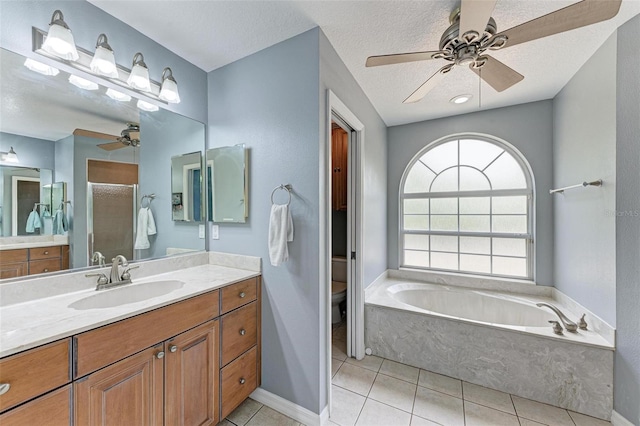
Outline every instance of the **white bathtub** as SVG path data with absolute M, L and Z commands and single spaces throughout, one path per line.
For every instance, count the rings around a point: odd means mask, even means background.
M 377 282 L 368 288 L 365 295 L 365 334 L 366 346 L 379 356 L 480 385 L 608 420 L 612 411 L 613 347 L 601 334 L 591 330 L 555 335 L 548 320 L 558 320 L 553 312 L 536 306 L 539 301 L 554 304 L 573 320 L 577 319 L 577 314 L 558 301 L 546 296 L 528 295 L 464 288 L 389 278 Z

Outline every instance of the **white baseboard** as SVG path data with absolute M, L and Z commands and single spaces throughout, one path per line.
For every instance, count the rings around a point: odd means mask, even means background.
M 614 410 L 612 411 L 611 422 L 612 426 L 634 426 L 633 423 L 632 423 Z
M 328 407 L 325 407 L 320 415 L 261 388 L 258 388 L 249 396 L 253 399 L 307 426 L 320 426 L 326 422 L 329 416 L 328 411 Z

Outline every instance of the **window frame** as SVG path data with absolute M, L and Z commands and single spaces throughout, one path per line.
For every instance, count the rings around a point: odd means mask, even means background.
M 534 175 L 528 162 L 519 150 L 509 143 L 495 136 L 473 133 L 460 133 L 446 136 L 428 144 L 419 151 L 408 163 L 402 175 L 398 192 L 398 257 L 399 269 L 407 269 L 450 273 L 468 276 L 474 276 L 531 281 L 535 281 L 535 218 L 536 204 Z M 518 189 L 508 189 L 409 193 L 404 192 L 406 181 L 409 173 L 425 154 L 438 146 L 454 141 L 458 141 L 458 163 L 454 166 L 450 166 L 437 173 L 430 185 L 430 190 L 438 175 L 453 167 L 470 167 L 480 171 L 472 166 L 459 164 L 459 141 L 472 139 L 492 144 L 503 150 L 513 158 L 521 168 L 525 178 L 526 188 Z M 499 233 L 491 232 L 491 227 L 488 232 L 480 232 L 460 231 L 459 219 L 461 215 L 459 208 L 456 215 L 458 219 L 458 231 L 408 230 L 404 230 L 404 200 L 411 199 L 456 198 L 512 196 L 527 196 L 527 232 L 518 234 L 510 233 Z M 526 276 L 507 275 L 460 270 L 460 237 L 475 237 L 525 239 L 526 252 Z M 458 237 L 458 269 L 450 269 L 405 265 L 405 235 L 441 235 Z M 490 263 L 493 270 L 493 244 L 490 243 Z M 429 208 L 429 218 L 433 214 Z M 431 243 L 428 250 L 431 254 Z M 498 158 L 497 156 L 490 164 Z M 491 211 L 489 215 L 494 216 Z

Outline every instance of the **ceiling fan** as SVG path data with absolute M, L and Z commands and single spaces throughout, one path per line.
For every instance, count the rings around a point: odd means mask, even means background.
M 130 146 L 133 147 L 140 147 L 140 129 L 138 123 L 132 123 L 127 123 L 127 128 L 121 131 L 121 137 L 116 137 L 114 142 L 99 144 L 97 146 L 105 150 L 110 151 Z
M 370 67 L 435 59 L 443 59 L 450 62 L 440 69 L 408 97 L 402 103 L 411 103 L 419 101 L 432 89 L 442 81 L 455 65 L 467 66 L 494 89 L 499 92 L 504 91 L 522 80 L 524 76 L 498 60 L 486 54 L 488 50 L 497 50 L 600 22 L 612 18 L 618 13 L 622 0 L 583 0 L 569 6 L 498 33 L 496 22 L 491 16 L 497 0 L 462 0 L 460 8 L 453 11 L 450 17 L 450 26 L 442 35 L 439 46 L 440 50 L 373 56 L 367 59 L 366 66 Z

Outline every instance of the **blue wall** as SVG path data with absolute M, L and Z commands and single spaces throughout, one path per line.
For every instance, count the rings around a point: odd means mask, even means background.
M 16 166 L 39 168 L 53 170 L 55 165 L 54 150 L 55 143 L 51 141 L 7 133 L 0 132 L 0 151 L 8 152 L 12 146 L 18 156 L 19 162 Z M 7 165 L 12 163 L 1 163 Z

